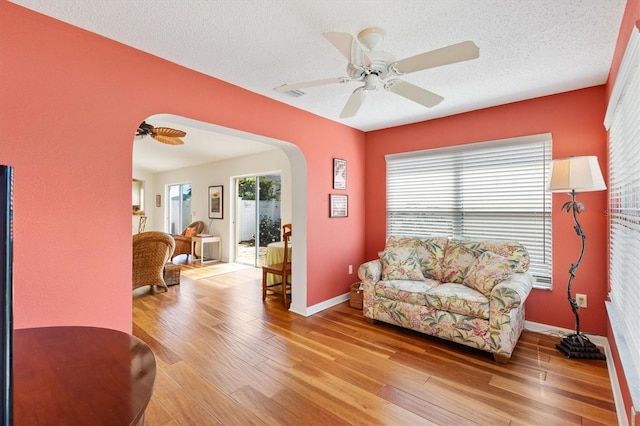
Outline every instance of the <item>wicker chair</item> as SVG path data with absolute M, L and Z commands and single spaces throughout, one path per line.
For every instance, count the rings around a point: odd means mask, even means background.
M 187 261 L 191 251 L 191 246 L 192 236 L 200 234 L 204 231 L 205 227 L 205 223 L 201 221 L 197 221 L 192 223 L 179 235 L 172 235 L 175 241 L 175 249 L 171 257 L 172 261 L 176 256 L 183 254 L 187 254 Z
M 147 286 L 163 287 L 165 291 L 168 289 L 164 280 L 163 273 L 164 267 L 175 248 L 175 242 L 171 235 L 162 232 L 150 231 L 133 235 L 133 260 L 132 289 Z

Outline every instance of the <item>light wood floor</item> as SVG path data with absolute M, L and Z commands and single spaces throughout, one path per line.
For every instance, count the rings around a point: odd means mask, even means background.
M 197 280 L 190 279 L 183 274 L 180 285 L 170 287 L 167 293 L 135 294 L 133 306 L 133 333 L 150 345 L 156 355 L 158 367 L 154 394 L 147 409 L 145 425 L 308 425 L 379 424 L 410 425 L 427 424 L 450 425 L 524 425 L 617 424 L 611 389 L 605 362 L 568 360 L 555 350 L 553 338 L 525 330 L 509 365 L 496 364 L 489 354 L 381 323 L 370 324 L 362 318 L 361 312 L 344 303 L 307 318 L 285 311 L 276 300 L 261 301 L 260 270 L 252 268 Z

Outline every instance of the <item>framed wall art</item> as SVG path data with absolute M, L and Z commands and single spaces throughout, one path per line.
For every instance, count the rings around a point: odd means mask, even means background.
M 208 190 L 209 196 L 209 218 L 214 219 L 223 219 L 223 185 L 218 185 L 216 186 L 209 186 Z
M 333 160 L 333 189 L 344 190 L 346 189 L 347 165 L 346 160 L 335 158 Z
M 346 217 L 348 216 L 348 196 L 340 194 L 330 194 L 330 213 L 329 217 L 333 218 Z

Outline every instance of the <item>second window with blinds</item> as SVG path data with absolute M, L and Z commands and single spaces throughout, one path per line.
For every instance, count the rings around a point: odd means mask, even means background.
M 536 287 L 551 289 L 551 195 L 545 188 L 551 156 L 551 133 L 530 136 L 398 154 L 387 155 L 387 235 L 438 236 L 471 239 L 506 239 L 520 241 L 529 251 L 531 262 L 530 268 L 536 279 Z

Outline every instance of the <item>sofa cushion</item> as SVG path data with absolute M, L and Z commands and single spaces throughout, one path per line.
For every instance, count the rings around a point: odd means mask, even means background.
M 404 248 L 418 248 L 424 246 L 424 242 L 422 238 L 417 237 L 403 236 L 398 236 L 392 235 L 388 237 L 385 245 L 385 249 Z
M 428 279 L 423 281 L 401 280 L 378 281 L 375 285 L 375 294 L 392 300 L 400 301 L 417 305 L 426 306 L 426 292 L 440 284 L 438 281 Z
M 427 255 L 421 260 L 423 272 L 426 278 L 435 279 L 441 282 L 442 274 L 442 264 L 449 241 L 446 237 L 434 237 L 430 238 L 424 239 L 424 245 Z
M 505 257 L 510 260 L 514 272 L 519 273 L 523 273 L 528 271 L 530 263 L 530 258 L 527 249 L 520 243 L 515 241 L 493 240 L 487 240 L 479 243 L 479 247 L 485 251 L 489 251 Z
M 415 281 L 424 280 L 424 276 L 422 270 L 419 256 L 416 252 L 416 248 L 403 247 L 385 250 L 381 255 L 382 271 L 382 280 L 413 280 Z
M 455 240 L 450 240 L 444 252 L 444 256 L 442 260 L 441 270 L 437 273 L 435 278 L 438 279 L 443 283 L 454 283 L 461 284 L 463 283 L 469 269 L 476 259 L 473 252 L 462 242 Z
M 462 284 L 452 283 L 446 283 L 437 286 L 427 291 L 426 295 L 427 305 L 436 309 L 483 319 L 489 319 L 489 299 L 479 292 Z
M 391 235 L 388 239 L 385 245 L 385 250 L 407 247 L 415 249 L 420 262 L 423 274 L 425 278 L 436 279 L 440 281 L 442 267 L 441 262 L 444 257 L 444 253 L 449 240 L 445 237 L 431 237 L 425 238 L 402 236 L 395 236 Z
M 512 276 L 514 272 L 512 262 L 507 258 L 498 254 L 488 251 L 481 253 L 470 268 L 464 281 L 465 285 L 480 292 L 487 297 L 489 297 L 494 286 Z
M 476 257 L 486 251 L 489 251 L 507 258 L 511 262 L 514 272 L 519 273 L 524 273 L 529 269 L 530 261 L 528 252 L 522 244 L 516 241 L 504 240 L 485 240 L 479 241 L 467 240 L 462 242 L 469 250 L 473 252 Z

